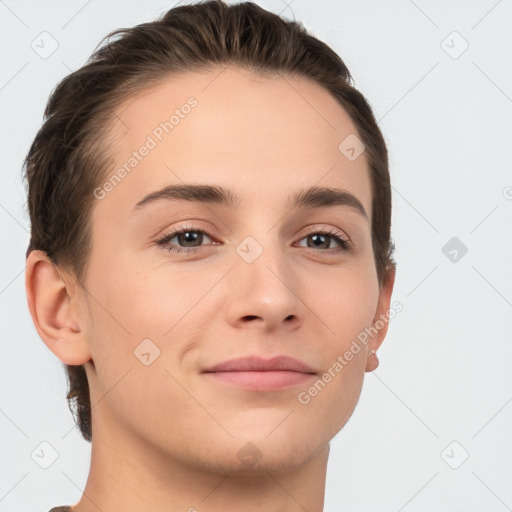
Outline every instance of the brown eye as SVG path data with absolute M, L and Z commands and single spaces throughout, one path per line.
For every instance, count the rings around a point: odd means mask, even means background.
M 204 236 L 210 239 L 210 235 L 205 230 L 193 228 L 195 227 L 184 227 L 178 230 L 175 230 L 165 235 L 156 242 L 157 244 L 162 246 L 170 252 L 174 252 L 178 253 L 183 252 L 192 252 L 202 247 L 202 243 L 204 240 Z M 176 243 L 170 243 L 175 237 L 176 239 Z
M 307 240 L 307 247 L 316 249 L 317 248 L 328 250 L 335 250 L 336 252 L 349 250 L 350 246 L 350 243 L 343 233 L 337 230 L 330 231 L 316 231 L 306 236 L 302 240 Z M 337 249 L 329 246 L 333 240 L 341 246 Z

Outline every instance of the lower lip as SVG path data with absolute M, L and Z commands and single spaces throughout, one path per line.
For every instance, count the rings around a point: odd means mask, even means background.
M 204 374 L 216 380 L 228 385 L 248 390 L 265 391 L 273 391 L 285 389 L 300 385 L 307 382 L 317 375 L 291 371 L 230 371 L 228 372 L 209 372 Z

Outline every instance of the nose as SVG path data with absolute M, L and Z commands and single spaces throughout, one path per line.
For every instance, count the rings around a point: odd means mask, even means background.
M 296 329 L 303 319 L 305 306 L 300 298 L 300 280 L 298 274 L 286 260 L 286 256 L 277 243 L 271 248 L 269 243 L 264 250 L 257 248 L 255 240 L 247 240 L 237 247 L 237 257 L 234 261 L 234 266 L 229 276 L 229 288 L 227 313 L 229 322 L 234 326 L 240 327 L 244 326 L 269 331 L 282 327 L 288 329 Z

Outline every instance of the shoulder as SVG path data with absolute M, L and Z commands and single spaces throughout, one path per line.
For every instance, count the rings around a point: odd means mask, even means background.
M 67 506 L 59 506 L 51 509 L 49 512 L 71 512 L 71 507 Z

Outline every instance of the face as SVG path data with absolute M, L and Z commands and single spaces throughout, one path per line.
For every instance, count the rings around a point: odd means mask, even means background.
M 259 459 L 258 469 L 292 468 L 314 457 L 347 422 L 358 400 L 369 355 L 368 346 L 357 353 L 339 372 L 332 368 L 379 312 L 379 291 L 371 240 L 371 186 L 366 153 L 351 161 L 337 148 L 342 140 L 357 132 L 347 113 L 325 89 L 307 80 L 287 77 L 265 78 L 234 67 L 171 78 L 130 98 L 121 106 L 112 132 L 117 160 L 98 189 L 92 215 L 93 247 L 82 299 L 89 316 L 82 329 L 89 345 L 93 364 L 86 365 L 93 399 L 93 424 L 121 433 L 174 459 L 210 469 L 249 471 L 242 461 L 243 448 Z M 227 360 L 250 355 L 266 358 L 284 354 L 306 363 L 317 375 L 295 374 L 295 380 L 274 373 L 275 380 L 230 380 L 228 375 L 202 373 L 207 368 Z M 293 204 L 295 195 L 311 187 L 333 188 L 354 196 L 366 214 L 352 204 Z M 233 202 L 221 202 L 211 190 L 200 202 L 191 190 L 151 199 L 146 196 L 172 185 L 201 185 L 223 189 Z M 331 379 L 321 387 L 318 382 L 331 368 Z M 317 393 L 307 392 L 317 383 Z

